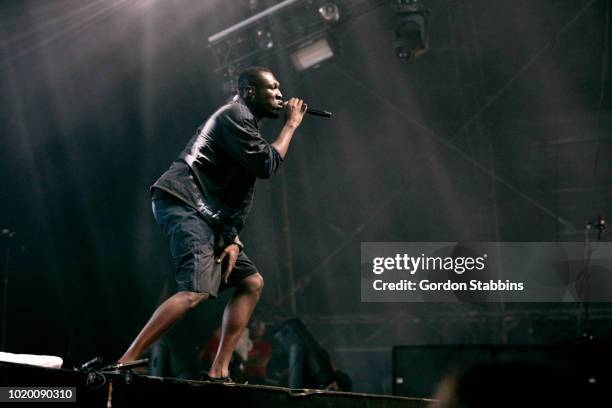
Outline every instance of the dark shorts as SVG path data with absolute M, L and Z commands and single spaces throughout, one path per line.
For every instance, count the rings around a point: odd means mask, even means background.
M 170 245 L 170 249 L 176 268 L 177 290 L 207 293 L 212 297 L 217 297 L 219 292 L 233 286 L 248 276 L 258 272 L 256 267 L 244 252 L 240 253 L 226 285 L 222 280 L 222 267 L 225 263 L 220 264 L 215 261 L 222 251 L 224 246 L 221 238 L 213 230 L 198 211 L 184 203 L 179 199 L 167 194 L 155 194 L 152 203 L 154 217 L 163 230 Z

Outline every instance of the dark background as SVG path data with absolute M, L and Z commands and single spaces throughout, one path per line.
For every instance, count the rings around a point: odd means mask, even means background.
M 359 275 L 360 242 L 377 241 L 582 241 L 585 223 L 611 211 L 612 86 L 609 79 L 610 2 L 603 0 L 487 1 L 430 0 L 429 51 L 409 62 L 395 57 L 392 46 L 396 17 L 388 3 L 377 1 L 331 30 L 339 53 L 316 69 L 298 73 L 292 70 L 285 53 L 264 62 L 277 73 L 285 97 L 300 96 L 312 105 L 335 112 L 332 120 L 307 117 L 297 133 L 283 167 L 272 180 L 259 182 L 255 205 L 241 238 L 267 281 L 256 315 L 268 322 L 270 335 L 278 323 L 291 316 L 301 317 L 340 368 L 352 375 L 356 391 L 386 393 L 391 391 L 391 349 L 392 345 L 497 343 L 524 344 L 568 342 L 580 335 L 583 324 L 581 304 L 376 304 L 360 302 Z M 173 269 L 164 238 L 151 216 L 148 187 L 169 165 L 201 123 L 226 99 L 206 38 L 252 14 L 245 1 L 35 0 L 1 2 L 0 85 L 0 146 L 1 226 L 16 234 L 3 233 L 2 252 L 9 255 L 6 305 L 6 352 L 60 355 L 69 368 L 100 354 L 110 363 L 120 356 L 162 298 Z M 224 299 L 208 303 L 179 324 L 171 336 L 177 358 L 187 364 L 218 322 Z M 606 340 L 612 331 L 610 305 L 592 304 L 590 325 L 599 340 Z M 282 124 L 278 121 L 263 124 L 263 135 L 272 140 Z M 260 10 L 275 2 L 259 2 Z

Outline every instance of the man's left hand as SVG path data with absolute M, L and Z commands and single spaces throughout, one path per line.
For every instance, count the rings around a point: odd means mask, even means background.
M 230 275 L 235 265 L 237 259 L 240 252 L 240 247 L 236 244 L 231 244 L 225 248 L 217 260 L 217 263 L 222 263 L 227 256 L 227 258 L 223 272 L 222 276 L 223 282 L 227 284 Z

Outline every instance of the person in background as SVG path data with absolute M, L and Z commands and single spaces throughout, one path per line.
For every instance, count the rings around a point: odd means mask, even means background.
M 245 381 L 244 375 L 245 367 L 245 363 L 248 357 L 248 354 L 252 346 L 252 343 L 249 337 L 249 329 L 245 329 L 237 343 L 236 348 L 230 360 L 229 367 L 233 374 L 234 381 L 241 382 Z M 220 324 L 213 332 L 212 336 L 209 339 L 201 348 L 197 357 L 199 363 L 204 366 L 212 364 L 216 356 L 219 347 L 222 330 L 222 326 Z
M 254 320 L 251 324 L 250 336 L 252 343 L 252 347 L 248 354 L 248 358 L 245 365 L 245 377 L 249 382 L 254 383 L 265 384 L 267 380 L 267 367 L 272 355 L 272 344 L 265 339 L 266 326 L 264 322 L 260 320 Z
M 198 361 L 206 365 L 212 364 L 216 355 L 220 343 L 221 331 L 221 325 L 217 326 L 212 335 L 207 342 L 203 345 L 198 354 Z
M 518 361 L 505 361 L 500 362 L 475 364 L 457 373 L 450 373 L 440 382 L 428 408 L 487 408 L 491 407 L 502 408 L 529 407 L 566 407 L 593 406 L 583 404 L 582 398 L 588 394 L 584 388 L 585 382 L 581 382 L 571 376 L 569 372 L 553 365 L 540 362 Z

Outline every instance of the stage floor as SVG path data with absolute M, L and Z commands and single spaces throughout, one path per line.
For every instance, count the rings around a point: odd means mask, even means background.
M 152 406 L 193 407 L 195 403 L 205 404 L 222 401 L 224 407 L 242 406 L 251 408 L 260 407 L 287 407 L 298 408 L 314 407 L 421 408 L 426 407 L 431 400 L 425 399 L 306 389 L 294 389 L 272 386 L 241 384 L 221 384 L 199 381 L 157 377 L 121 372 L 85 372 L 62 369 L 53 369 L 21 364 L 0 362 L 0 386 L 18 390 L 27 390 L 36 387 L 42 389 L 50 387 L 70 387 L 75 401 L 54 402 L 53 406 L 86 407 L 119 407 Z M 13 393 L 13 402 L 17 396 L 26 396 L 27 392 L 18 391 Z M 0 400 L 1 406 L 10 406 L 9 399 Z M 8 396 L 7 389 L 3 388 L 3 399 Z M 15 406 L 27 406 L 22 402 L 14 402 Z M 40 392 L 35 394 L 30 391 L 29 396 L 41 396 Z M 63 397 L 67 398 L 68 393 L 64 392 Z

